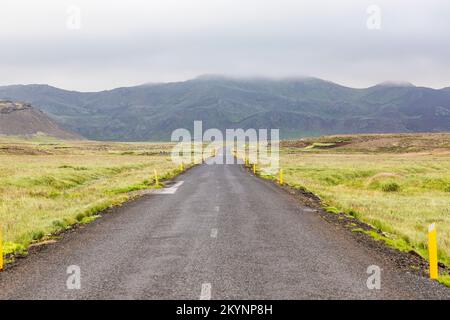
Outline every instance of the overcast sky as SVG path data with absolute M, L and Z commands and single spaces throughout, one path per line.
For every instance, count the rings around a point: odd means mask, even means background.
M 354 87 L 367 87 L 383 81 L 407 81 L 420 85 L 438 88 L 450 86 L 450 1 L 446 0 L 338 0 L 177 0 L 71 0 L 0 0 L 0 85 L 14 84 L 45 83 L 67 89 L 93 91 L 152 82 L 182 81 L 203 74 L 221 74 L 239 76 L 264 76 L 275 77 L 314 76 Z

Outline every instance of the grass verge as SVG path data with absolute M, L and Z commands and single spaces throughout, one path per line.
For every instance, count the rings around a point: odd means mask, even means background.
M 157 170 L 160 180 L 169 179 L 181 172 L 180 168 L 171 162 L 170 153 L 171 143 L 114 143 L 82 141 L 78 142 L 61 141 L 53 139 L 12 139 L 0 137 L 0 223 L 4 245 L 3 250 L 6 255 L 17 254 L 24 254 L 31 244 L 45 240 L 77 224 L 89 223 L 97 218 L 97 213 L 111 207 L 122 204 L 132 197 L 132 191 L 160 187 L 155 185 L 154 170 Z
M 284 173 L 284 182 L 293 188 L 308 191 L 318 196 L 328 212 L 341 213 L 351 216 L 373 227 L 375 231 L 361 230 L 373 238 L 401 251 L 414 251 L 428 261 L 427 241 L 428 227 L 431 223 L 436 223 L 438 234 L 438 258 L 440 263 L 450 266 L 450 134 L 409 134 L 407 135 L 378 135 L 331 137 L 312 138 L 301 141 L 292 141 L 283 144 L 280 153 L 280 164 Z M 271 179 L 277 179 L 273 174 L 264 174 L 264 167 L 260 167 L 261 176 Z M 442 281 L 447 281 L 447 275 L 443 274 Z

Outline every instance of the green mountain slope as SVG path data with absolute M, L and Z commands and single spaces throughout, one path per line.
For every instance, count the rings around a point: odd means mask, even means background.
M 27 101 L 42 110 L 64 127 L 91 139 L 108 140 L 169 140 L 171 132 L 178 128 L 192 129 L 194 120 L 203 120 L 204 128 L 257 128 L 279 128 L 282 137 L 287 138 L 308 135 L 343 133 L 374 133 L 387 132 L 450 131 L 450 92 L 449 88 L 438 90 L 414 86 L 407 84 L 395 84 L 385 83 L 365 89 L 353 89 L 315 78 L 303 78 L 278 80 L 262 79 L 239 79 L 216 76 L 204 76 L 189 81 L 159 84 L 153 84 L 87 93 L 63 90 L 45 85 L 21 85 L 0 87 L 0 99 Z

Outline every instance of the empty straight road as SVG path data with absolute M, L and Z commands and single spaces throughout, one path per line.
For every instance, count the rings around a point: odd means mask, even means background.
M 45 246 L 37 254 L 32 254 L 13 267 L 0 274 L 0 299 L 330 299 L 353 298 L 360 299 L 383 298 L 450 298 L 449 290 L 434 282 L 396 269 L 386 258 L 355 241 L 349 233 L 323 220 L 315 213 L 299 204 L 292 196 L 268 182 L 252 176 L 239 165 L 201 165 L 177 177 L 178 185 L 165 193 L 147 195 L 122 207 L 87 226 L 68 234 L 57 243 Z M 368 290 L 366 283 L 368 276 L 367 267 L 374 264 L 381 268 L 381 290 Z M 68 289 L 66 283 L 68 277 L 67 268 L 72 265 L 79 266 L 81 274 L 80 289 Z

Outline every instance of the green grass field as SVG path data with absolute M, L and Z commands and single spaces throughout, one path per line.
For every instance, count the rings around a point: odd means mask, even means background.
M 450 134 L 416 134 L 412 135 L 371 135 L 324 137 L 285 142 L 281 144 L 280 161 L 286 183 L 294 187 L 307 189 L 320 196 L 331 211 L 343 211 L 385 232 L 389 243 L 402 250 L 414 250 L 427 258 L 427 226 L 433 222 L 437 224 L 440 260 L 450 266 Z M 111 206 L 122 203 L 130 198 L 129 191 L 155 187 L 153 171 L 157 170 L 161 178 L 175 176 L 180 170 L 170 159 L 171 145 L 158 143 L 111 143 L 83 141 L 79 142 L 60 141 L 44 137 L 36 137 L 30 140 L 0 137 L 0 221 L 3 234 L 4 248 L 7 253 L 25 249 L 29 244 L 43 239 L 74 224 L 87 222 L 95 218 L 96 212 Z
M 170 144 L 150 143 L 109 143 L 84 141 L 78 142 L 59 141 L 46 137 L 36 137 L 30 140 L 0 137 L 0 221 L 4 244 L 5 253 L 23 250 L 32 242 L 44 239 L 51 234 L 65 229 L 76 223 L 91 221 L 97 212 L 108 207 L 122 203 L 130 198 L 129 191 L 155 187 L 154 168 L 158 171 L 160 178 L 168 178 L 179 173 L 179 168 L 170 159 Z
M 438 230 L 439 254 L 440 260 L 450 266 L 450 134 L 419 134 L 415 135 L 380 135 L 328 137 L 283 143 L 280 156 L 280 161 L 286 183 L 295 187 L 303 187 L 315 193 L 329 206 L 350 214 L 387 233 L 389 242 L 400 249 L 407 250 L 413 249 L 427 258 L 427 229 L 429 224 L 435 222 Z

